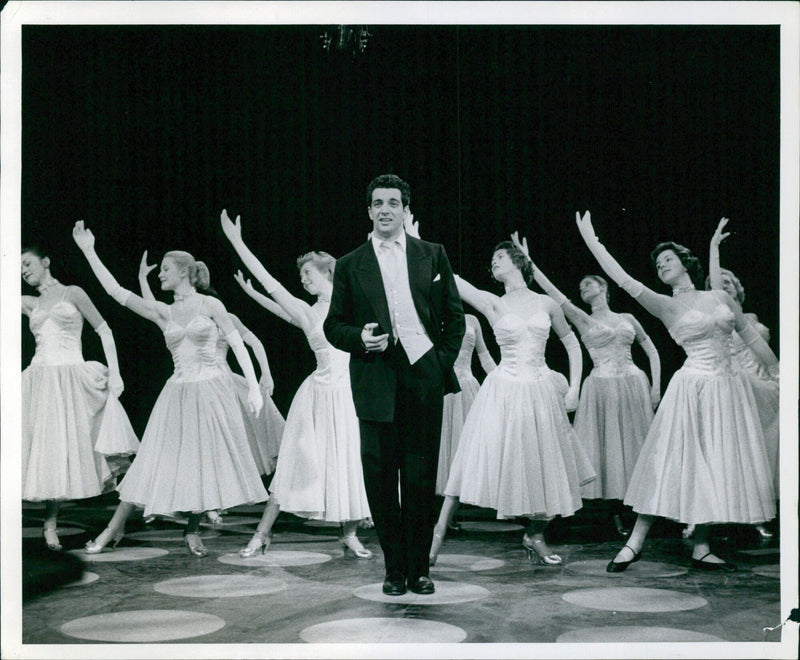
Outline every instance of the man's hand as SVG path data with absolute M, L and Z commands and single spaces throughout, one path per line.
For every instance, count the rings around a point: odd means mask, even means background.
M 364 326 L 361 335 L 361 341 L 367 352 L 383 352 L 388 346 L 388 341 L 389 335 L 386 333 L 379 335 L 373 335 L 374 329 L 378 327 L 378 323 L 369 323 Z

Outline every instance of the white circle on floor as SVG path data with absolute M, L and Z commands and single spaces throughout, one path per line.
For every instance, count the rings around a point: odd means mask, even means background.
M 126 534 L 125 538 L 128 538 L 140 541 L 157 542 L 174 542 L 183 543 L 183 530 L 159 529 L 161 530 L 151 530 Z M 221 535 L 217 532 L 206 530 L 202 530 L 200 534 L 201 539 L 212 539 Z
M 523 525 L 501 521 L 466 521 L 460 523 L 461 529 L 468 532 L 487 532 L 496 533 L 503 532 L 520 531 L 524 529 Z
M 73 582 L 63 585 L 65 587 L 75 587 L 84 586 L 93 583 L 99 579 L 99 575 L 93 572 L 85 571 L 82 574 L 81 578 Z
M 341 523 L 337 522 L 320 520 L 308 520 L 303 523 L 303 525 L 311 527 L 337 528 L 341 527 Z
M 615 577 L 629 576 L 654 578 L 679 576 L 688 573 L 687 568 L 667 563 L 640 561 L 631 564 L 623 573 L 610 573 L 605 570 L 610 560 L 603 559 L 601 560 L 583 560 L 566 563 L 565 568 L 569 571 L 585 575 Z
M 150 559 L 162 556 L 169 554 L 167 550 L 159 548 L 139 547 L 133 547 L 111 548 L 106 547 L 100 554 L 89 554 L 82 550 L 74 550 L 69 553 L 84 561 L 91 562 L 103 562 L 136 561 Z
M 320 564 L 330 561 L 332 557 L 328 554 L 302 551 L 285 551 L 268 549 L 265 554 L 258 553 L 252 557 L 246 558 L 241 557 L 238 552 L 225 554 L 218 557 L 218 561 L 225 564 L 253 567 L 287 567 Z
M 258 524 L 262 519 L 250 516 L 227 515 L 222 517 L 222 521 L 216 524 L 212 523 L 205 519 L 199 524 L 203 527 L 224 527 L 248 525 Z
M 285 581 L 275 578 L 250 575 L 228 575 L 205 575 L 171 579 L 156 583 L 153 588 L 156 592 L 174 596 L 206 598 L 248 597 L 276 593 L 286 589 Z
M 22 527 L 22 538 L 43 538 L 43 527 Z M 86 530 L 81 528 L 65 527 L 59 527 L 55 530 L 58 536 L 67 536 L 85 533 Z
M 440 622 L 409 618 L 374 617 L 370 618 L 348 619 L 317 624 L 306 628 L 299 633 L 302 640 L 309 643 L 418 643 L 422 641 L 429 643 L 457 643 L 463 641 L 467 635 L 466 631 L 456 626 Z
M 562 599 L 572 604 L 587 608 L 611 611 L 642 612 L 661 612 L 682 611 L 696 609 L 707 605 L 707 601 L 701 597 L 673 590 L 627 587 L 583 589 L 568 592 L 562 595 Z
M 450 582 L 440 581 L 435 583 L 435 593 L 427 595 L 422 595 L 407 591 L 403 596 L 390 596 L 382 593 L 382 582 L 361 587 L 354 590 L 354 595 L 365 600 L 399 604 L 430 605 L 436 605 L 469 602 L 486 598 L 490 593 L 486 588 L 461 582 Z
M 687 630 L 646 626 L 611 626 L 603 627 L 586 628 L 572 631 L 557 636 L 556 643 L 605 643 L 609 642 L 646 643 L 661 642 L 665 643 L 682 642 L 722 642 L 726 641 L 713 635 Z
M 772 564 L 768 565 L 755 566 L 751 569 L 753 573 L 761 576 L 774 578 L 779 579 L 780 577 L 780 564 Z
M 435 565 L 431 566 L 431 571 L 442 572 L 452 572 L 475 571 L 489 570 L 501 567 L 506 564 L 502 560 L 474 555 L 444 554 L 439 554 Z
M 61 632 L 71 637 L 99 641 L 128 643 L 139 642 L 155 642 L 189 638 L 208 634 L 220 629 L 225 625 L 225 621 L 218 616 L 191 611 L 169 610 L 132 610 L 91 616 L 78 619 L 63 624 L 60 628 Z

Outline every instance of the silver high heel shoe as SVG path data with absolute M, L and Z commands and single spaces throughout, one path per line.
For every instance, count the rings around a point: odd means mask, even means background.
M 547 546 L 543 539 L 533 539 L 524 534 L 522 544 L 527 556 L 530 561 L 536 560 L 538 563 L 549 566 L 557 566 L 563 564 L 563 558 L 559 555 L 554 553 L 548 554 L 543 554 L 542 548 Z
M 45 526 L 42 533 L 47 546 L 52 551 L 61 551 L 62 547 L 60 540 L 57 534 L 57 530 L 55 526 L 49 527 Z
M 264 533 L 256 531 L 247 546 L 239 551 L 239 555 L 243 558 L 250 558 L 260 551 L 263 556 L 271 543 L 272 537 L 272 533 Z
M 198 532 L 192 533 L 185 533 L 183 537 L 185 545 L 191 554 L 198 557 L 203 557 L 207 556 L 208 552 L 202 541 Z
M 343 536 L 339 539 L 342 546 L 344 557 L 351 557 L 357 559 L 363 559 L 367 560 L 373 558 L 373 553 L 362 545 L 358 538 L 354 534 L 350 536 Z
M 111 543 L 115 549 L 124 536 L 124 528 L 116 531 L 107 526 L 95 540 L 91 540 L 86 543 L 84 550 L 86 554 L 97 554 L 102 553 L 105 547 L 110 543 Z
M 206 512 L 206 517 L 211 525 L 215 528 L 223 523 L 223 518 L 218 510 L 210 510 Z

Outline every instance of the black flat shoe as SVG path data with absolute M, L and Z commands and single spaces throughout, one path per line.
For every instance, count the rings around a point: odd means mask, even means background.
M 628 561 L 616 562 L 612 559 L 606 567 L 606 572 L 613 573 L 619 573 L 625 571 L 631 563 L 638 561 L 641 557 L 641 552 L 636 552 L 626 544 L 623 549 L 627 547 L 629 549 L 635 554 L 632 559 Z
M 384 594 L 392 596 L 399 596 L 406 593 L 406 582 L 404 576 L 398 573 L 393 573 L 391 574 L 387 574 L 383 583 L 382 590 Z
M 423 595 L 433 594 L 435 591 L 435 586 L 431 579 L 427 576 L 421 576 L 413 580 L 408 580 L 408 587 L 413 593 Z
M 732 572 L 736 572 L 737 570 L 736 566 L 726 562 L 716 563 L 703 561 L 704 558 L 712 554 L 710 552 L 699 559 L 692 559 L 692 569 L 707 571 Z

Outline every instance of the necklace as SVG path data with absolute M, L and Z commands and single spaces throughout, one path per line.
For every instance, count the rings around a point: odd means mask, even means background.
M 59 280 L 52 278 L 44 283 L 38 286 L 37 288 L 40 294 L 44 294 L 47 291 L 53 287 L 59 284 Z
M 672 294 L 673 297 L 695 290 L 695 286 L 693 284 L 683 287 L 678 287 L 673 289 Z
M 505 291 L 506 294 L 519 290 L 525 289 L 529 289 L 528 288 L 527 284 L 523 283 L 521 284 L 510 286 L 506 286 Z
M 174 293 L 174 302 L 178 302 L 186 300 L 198 294 L 193 287 L 188 293 L 184 294 L 180 294 Z

